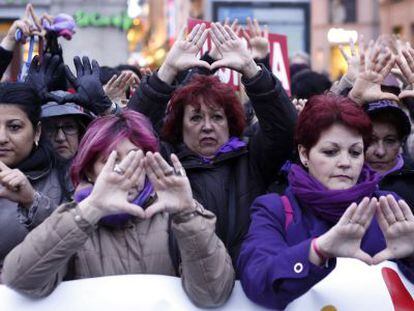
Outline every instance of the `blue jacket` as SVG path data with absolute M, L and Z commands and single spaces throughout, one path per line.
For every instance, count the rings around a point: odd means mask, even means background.
M 331 228 L 332 224 L 319 218 L 309 210 L 302 209 L 289 187 L 285 193 L 289 199 L 294 213 L 293 220 L 285 231 L 285 210 L 278 194 L 269 194 L 258 197 L 254 202 L 252 208 L 251 225 L 242 246 L 238 261 L 238 270 L 243 288 L 246 294 L 252 301 L 269 308 L 283 309 L 292 301 L 302 295 L 324 278 L 335 268 L 336 259 L 330 259 L 325 266 L 316 266 L 308 260 L 311 241 L 314 237 L 320 236 Z M 362 240 L 361 249 L 372 256 L 386 247 L 385 240 L 375 217 Z M 414 263 L 403 260 L 397 260 L 400 269 L 410 281 L 414 283 Z M 384 194 L 383 191 L 373 194 L 377 197 Z

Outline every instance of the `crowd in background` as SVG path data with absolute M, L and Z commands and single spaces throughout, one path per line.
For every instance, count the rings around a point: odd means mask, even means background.
M 326 75 L 313 71 L 307 53 L 295 53 L 290 62 L 291 96 L 270 69 L 268 31 L 255 20 L 247 19 L 245 28 L 236 21 L 213 22 L 209 27 L 202 23 L 180 32 L 160 68 L 138 68 L 124 64 L 111 68 L 86 57 L 73 58 L 75 72 L 68 67 L 59 42 L 73 27 L 68 18 L 45 15 L 42 21 L 25 18 L 14 22 L 0 45 L 0 75 L 4 73 L 13 58 L 13 49 L 35 35 L 43 38 L 39 53 L 25 63 L 19 81 L 0 82 L 0 283 L 31 297 L 49 296 L 61 281 L 120 274 L 159 274 L 181 277 L 183 288 L 192 302 L 199 307 L 217 307 L 223 305 L 231 294 L 235 280 L 239 279 L 247 296 L 256 303 L 271 308 L 282 309 L 332 272 L 339 257 L 355 258 L 371 265 L 392 259 L 409 281 L 414 282 L 414 163 L 412 121 L 414 117 L 414 48 L 402 39 L 380 37 L 375 41 L 350 42 L 350 54 L 341 49 L 349 69 L 338 81 L 332 82 Z M 240 72 L 242 88 L 237 92 L 214 75 L 222 67 Z M 213 47 L 200 57 L 199 53 L 208 37 Z M 28 5 L 27 16 L 34 15 L 32 6 Z

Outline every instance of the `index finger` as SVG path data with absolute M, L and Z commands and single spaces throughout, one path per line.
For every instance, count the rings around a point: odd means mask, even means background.
M 110 154 L 103 168 L 102 167 L 102 172 L 109 173 L 113 171 L 115 165 L 117 154 L 116 150 L 113 150 Z
M 1 161 L 0 162 L 0 171 L 10 170 L 10 168 Z

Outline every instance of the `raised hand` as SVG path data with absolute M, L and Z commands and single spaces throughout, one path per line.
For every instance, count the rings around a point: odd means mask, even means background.
M 388 195 L 385 197 L 380 197 L 376 215 L 380 227 L 384 235 L 386 242 L 386 248 L 374 256 L 373 263 L 376 264 L 389 259 L 393 259 L 410 258 L 414 261 L 414 217 L 412 212 L 406 202 L 402 200 L 397 202 L 392 195 Z
M 145 159 L 145 167 L 146 173 L 156 192 L 158 197 L 157 201 L 148 207 L 145 212 L 147 218 L 151 218 L 154 214 L 165 211 L 172 214 L 187 210 L 191 211 L 195 206 L 191 188 L 188 178 L 186 176 L 185 171 L 177 157 L 173 154 L 171 155 L 172 167 L 165 161 L 159 153 L 155 153 L 147 152 Z
M 33 202 L 35 194 L 35 191 L 27 177 L 18 169 L 11 169 L 0 160 L 0 182 L 1 186 L 0 191 L 0 196 L 7 199 L 11 201 L 20 203 L 24 207 L 30 207 Z
M 222 59 L 218 60 L 211 65 L 212 70 L 226 67 L 240 72 L 248 78 L 253 77 L 260 69 L 254 61 L 247 47 L 244 43 L 229 26 L 223 26 L 219 23 L 211 23 L 211 38 L 222 56 Z
M 137 186 L 144 170 L 143 163 L 144 154 L 141 150 L 137 151 L 132 151 L 117 165 L 116 160 L 117 155 L 116 150 L 112 152 L 97 178 L 94 185 L 92 192 L 89 197 L 78 204 L 85 214 L 89 215 L 88 220 L 95 223 L 101 218 L 108 215 L 120 213 L 127 213 L 141 218 L 145 218 L 144 210 L 140 206 L 130 203 L 130 198 L 127 197 L 131 189 Z
M 129 87 L 133 88 L 140 83 L 139 78 L 134 74 L 130 72 L 122 72 L 119 76 L 115 75 L 109 80 L 107 84 L 103 86 L 104 91 L 111 101 L 117 103 L 121 103 L 121 101 L 126 99 L 126 88 Z
M 360 247 L 362 238 L 370 224 L 375 212 L 378 202 L 376 198 L 364 198 L 359 204 L 353 203 L 349 206 L 336 225 L 324 234 L 317 238 L 318 247 L 322 253 L 326 255 L 328 258 L 341 257 L 355 258 L 363 261 L 368 264 L 372 264 L 372 257 L 360 249 Z
M 76 77 L 71 71 L 67 65 L 65 65 L 65 73 L 67 78 L 76 90 L 77 94 L 72 94 L 65 96 L 64 101 L 67 102 L 74 102 L 80 105 L 98 115 L 104 114 L 111 108 L 112 104 L 111 100 L 106 95 L 100 81 L 99 74 L 100 70 L 99 65 L 96 60 L 92 60 L 92 66 L 88 57 L 82 57 L 82 62 L 77 55 L 74 59 L 74 63 L 76 70 Z
M 209 52 L 209 56 L 215 60 L 221 59 L 222 57 L 218 49 L 214 43 L 212 43 L 212 47 L 210 51 Z M 238 19 L 236 18 L 232 23 L 230 27 L 238 36 L 242 27 L 239 25 L 238 24 Z M 228 16 L 225 20 L 224 25 L 229 25 L 229 19 Z
M 308 100 L 306 99 L 299 99 L 295 98 L 292 100 L 292 104 L 294 105 L 296 110 L 298 114 L 300 114 L 304 108 Z
M 186 38 L 185 34 L 187 27 L 183 28 L 170 50 L 164 62 L 158 71 L 158 75 L 161 80 L 169 84 L 171 84 L 178 72 L 186 70 L 193 67 L 202 67 L 210 69 L 210 65 L 206 62 L 201 60 L 197 57 L 197 54 L 203 46 L 208 34 L 205 24 L 197 24 Z
M 25 82 L 37 90 L 38 95 L 45 101 L 48 91 L 55 81 L 55 80 L 59 78 L 62 72 L 63 68 L 63 63 L 58 55 L 52 55 L 46 52 L 40 64 L 39 56 L 35 56 L 32 60 L 26 77 Z
M 270 53 L 269 36 L 269 31 L 267 25 L 265 25 L 263 32 L 257 20 L 258 19 L 254 19 L 252 23 L 251 17 L 247 17 L 247 31 L 243 30 L 245 38 L 248 40 L 251 49 L 252 57 L 255 59 L 261 59 L 266 57 Z
M 348 54 L 345 50 L 345 49 L 341 44 L 339 47 L 341 53 L 347 63 L 348 67 L 347 71 L 344 76 L 345 77 L 352 83 L 356 80 L 360 71 L 360 57 L 356 50 L 354 41 L 351 39 L 349 40 L 350 52 L 352 53 Z M 358 45 L 362 46 L 362 43 L 363 39 L 361 37 L 360 41 L 361 43 Z
M 399 95 L 400 99 L 408 97 L 414 97 L 414 51 L 408 42 L 407 42 L 405 46 L 399 42 L 398 46 L 398 54 L 396 60 L 397 64 L 400 69 L 401 73 L 407 84 L 407 87 Z
M 367 54 L 362 43 L 360 45 L 360 67 L 358 76 L 352 89 L 349 94 L 349 97 L 356 103 L 361 105 L 365 103 L 385 99 L 398 101 L 398 97 L 391 93 L 381 92 L 381 84 L 385 78 L 390 72 L 395 63 L 395 59 L 388 47 L 381 53 L 382 48 L 378 45 L 375 45 L 371 40 Z

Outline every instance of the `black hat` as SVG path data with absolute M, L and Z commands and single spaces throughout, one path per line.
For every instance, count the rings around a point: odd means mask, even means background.
M 411 131 L 411 123 L 407 115 L 398 105 L 398 104 L 390 100 L 380 100 L 378 101 L 369 103 L 365 106 L 365 110 L 371 119 L 375 119 L 377 117 L 384 115 L 392 115 L 397 121 L 394 125 L 396 126 L 398 131 L 403 139 L 409 135 Z

